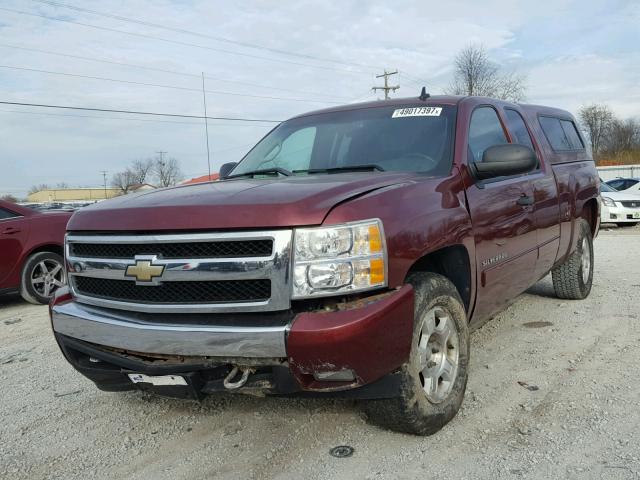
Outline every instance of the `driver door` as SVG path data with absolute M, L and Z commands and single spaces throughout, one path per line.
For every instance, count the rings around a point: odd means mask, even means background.
M 527 175 L 506 176 L 475 183 L 467 188 L 467 197 L 475 238 L 477 274 L 477 299 L 474 317 L 485 319 L 498 310 L 508 301 L 527 289 L 533 283 L 537 254 L 537 245 L 533 206 L 534 193 L 532 184 Z M 472 113 L 469 129 L 467 163 L 481 162 L 484 151 L 494 145 L 510 143 L 498 113 L 493 106 L 478 106 Z

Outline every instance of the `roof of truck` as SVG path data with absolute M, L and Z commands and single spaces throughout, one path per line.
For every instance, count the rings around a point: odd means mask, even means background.
M 338 112 L 380 107 L 384 106 L 393 107 L 398 107 L 415 106 L 419 104 L 431 105 L 435 104 L 444 105 L 456 105 L 462 100 L 474 97 L 468 96 L 446 95 L 429 96 L 426 100 L 421 100 L 418 96 L 399 98 L 394 98 L 386 100 L 378 100 L 358 103 L 346 104 L 308 112 L 292 117 L 293 118 L 299 118 L 313 115 Z M 571 118 L 572 116 L 568 111 L 552 107 L 532 104 L 516 103 L 506 101 L 487 97 L 475 97 L 476 98 L 485 98 L 488 100 L 505 104 L 517 105 L 527 112 L 538 114 L 544 114 L 567 117 Z
M 425 104 L 456 105 L 466 96 L 437 95 L 435 96 L 429 96 L 425 101 L 417 97 L 396 98 L 385 100 L 378 100 L 358 103 L 346 104 L 308 112 L 292 117 L 297 118 L 313 115 L 336 112 L 379 107 L 384 106 L 396 107 L 413 106 L 421 103 Z

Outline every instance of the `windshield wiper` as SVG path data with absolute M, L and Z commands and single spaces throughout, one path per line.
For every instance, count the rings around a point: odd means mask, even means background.
M 319 173 L 338 173 L 347 172 L 370 171 L 386 171 L 381 166 L 374 164 L 368 164 L 364 165 L 358 165 L 350 166 L 334 167 L 323 169 L 296 170 L 291 173 L 306 173 L 310 174 Z
M 260 175 L 279 174 L 286 176 L 291 176 L 292 172 L 286 169 L 278 167 L 269 168 L 261 169 L 227 176 L 225 179 L 228 179 L 240 177 Z

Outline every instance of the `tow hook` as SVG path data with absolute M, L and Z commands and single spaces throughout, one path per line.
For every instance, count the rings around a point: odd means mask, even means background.
M 245 385 L 247 381 L 249 376 L 254 370 L 250 368 L 246 367 L 240 367 L 235 364 L 229 374 L 224 378 L 223 383 L 224 387 L 229 390 L 234 390 L 240 388 Z M 243 372 L 239 380 L 235 382 L 232 382 L 239 372 Z

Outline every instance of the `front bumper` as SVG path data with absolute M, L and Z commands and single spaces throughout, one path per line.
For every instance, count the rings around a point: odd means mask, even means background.
M 338 304 L 332 311 L 315 311 L 299 313 L 285 312 L 281 314 L 253 314 L 254 322 L 245 321 L 251 316 L 230 316 L 176 315 L 155 315 L 118 311 L 84 305 L 70 299 L 51 306 L 51 316 L 54 333 L 66 357 L 74 367 L 105 390 L 122 390 L 140 388 L 141 384 L 133 384 L 125 374 L 134 372 L 161 375 L 179 373 L 187 378 L 192 396 L 215 391 L 233 365 L 251 365 L 256 373 L 249 378 L 247 389 L 262 387 L 263 393 L 288 394 L 295 392 L 327 392 L 347 390 L 378 382 L 408 360 L 413 330 L 413 289 L 408 285 L 400 289 L 347 303 Z M 350 370 L 355 378 L 347 381 L 318 380 L 323 375 Z
M 606 206 L 603 203 L 601 211 L 601 223 L 636 223 L 640 222 L 640 209 L 636 208 L 629 208 L 619 205 L 615 207 Z

